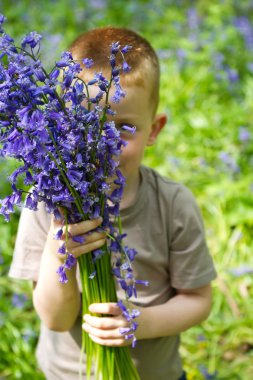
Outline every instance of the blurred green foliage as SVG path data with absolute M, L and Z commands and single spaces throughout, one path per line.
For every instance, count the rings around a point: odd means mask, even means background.
M 79 33 L 94 27 L 106 25 L 127 26 L 134 29 L 149 39 L 160 57 L 162 77 L 160 111 L 168 114 L 168 123 L 155 146 L 147 150 L 145 163 L 154 167 L 160 172 L 187 185 L 193 191 L 202 210 L 206 227 L 208 243 L 219 275 L 214 284 L 213 310 L 208 320 L 183 334 L 181 350 L 189 380 L 213 379 L 226 380 L 251 380 L 253 371 L 253 305 L 251 300 L 253 296 L 253 269 L 252 246 L 253 208 L 253 180 L 252 176 L 253 158 L 253 3 L 249 0 L 197 1 L 143 0 L 129 1 L 95 0 L 91 1 L 77 0 L 40 1 L 22 0 L 1 0 L 0 10 L 8 19 L 7 32 L 18 41 L 28 32 L 35 30 L 43 35 L 42 50 L 42 60 L 49 68 Z M 14 244 L 19 210 L 8 225 L 1 219 L 0 230 L 1 241 L 0 260 L 0 375 L 10 380 L 31 378 L 35 380 L 44 378 L 36 369 L 35 350 L 39 325 L 39 321 L 32 309 L 30 284 L 11 280 L 7 276 Z M 9 193 L 11 187 L 5 179 L 12 171 L 14 163 L 0 160 L 1 175 L 0 192 L 1 198 Z

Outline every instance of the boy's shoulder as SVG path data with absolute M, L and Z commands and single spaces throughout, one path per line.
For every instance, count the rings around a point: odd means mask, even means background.
M 190 189 L 183 184 L 179 182 L 173 180 L 161 174 L 156 170 L 150 167 L 141 164 L 141 175 L 149 185 L 153 187 L 154 191 L 156 191 L 159 196 L 165 196 L 166 198 L 170 197 L 171 199 L 178 198 L 195 199 Z

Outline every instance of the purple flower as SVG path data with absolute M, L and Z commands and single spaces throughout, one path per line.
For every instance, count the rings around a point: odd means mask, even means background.
M 111 48 L 111 54 L 117 54 L 119 52 L 120 46 L 119 42 L 114 42 L 116 43 L 112 43 Z
M 217 375 L 218 373 L 219 372 L 215 371 L 212 373 L 210 373 L 206 367 L 202 365 L 200 366 L 199 367 L 200 371 L 202 375 L 203 375 L 206 380 L 213 380 L 217 379 Z
M 64 265 L 63 265 L 59 267 L 56 272 L 59 276 L 59 282 L 63 283 L 67 283 L 68 281 L 67 275 L 66 274 L 66 270 Z
M 200 17 L 199 17 L 196 9 L 194 8 L 188 8 L 187 11 L 187 15 L 189 28 L 193 30 L 197 29 L 200 25 L 200 21 L 201 21 Z
M 250 50 L 253 50 L 253 27 L 249 19 L 245 16 L 235 17 L 234 24 L 235 26 L 243 37 L 247 48 Z
M 63 228 L 59 229 L 56 233 L 54 237 L 56 240 L 60 240 L 63 234 L 63 229 L 61 229 Z
M 22 41 L 22 43 L 21 45 L 24 50 L 26 47 L 26 45 L 28 45 L 32 48 L 36 47 L 38 45 L 42 38 L 43 37 L 36 32 L 30 32 L 30 33 L 26 35 Z
M 253 274 L 253 267 L 251 267 L 244 265 L 245 266 L 240 266 L 236 268 L 233 268 L 229 269 L 229 272 L 236 277 L 238 277 L 248 274 Z
M 121 187 L 114 189 L 109 198 L 110 198 L 110 200 L 114 203 L 119 203 L 122 197 L 123 193 L 123 188 L 121 185 Z
M 28 298 L 25 294 L 19 294 L 15 293 L 12 297 L 12 305 L 17 308 L 22 309 L 24 306 Z
M 94 263 L 104 255 L 104 251 L 101 249 L 95 249 L 97 250 L 93 250 L 92 255 L 92 259 Z
M 72 240 L 80 244 L 82 244 L 85 240 L 84 236 L 74 236 L 73 235 Z
M 125 45 L 121 50 L 122 53 L 125 54 L 129 52 L 132 48 L 132 46 L 130 45 Z
M 74 266 L 75 266 L 75 265 L 77 261 L 75 257 L 70 253 L 67 254 L 67 259 L 65 261 L 65 265 L 64 263 L 65 268 L 70 269 Z
M 115 103 L 120 103 L 121 99 L 125 97 L 126 94 L 125 91 L 122 90 L 120 86 L 117 86 L 116 90 L 114 94 L 111 98 L 112 102 Z
M 63 52 L 61 56 L 61 60 L 56 62 L 56 67 L 60 68 L 64 68 L 69 67 L 72 65 L 73 59 L 73 58 L 70 52 Z
M 251 135 L 249 131 L 246 127 L 240 127 L 239 130 L 239 137 L 238 135 L 239 141 L 240 141 L 244 143 L 248 142 L 250 139 Z
M 131 248 L 130 248 L 126 246 L 125 249 L 125 251 L 127 255 L 131 262 L 133 262 L 136 255 L 137 255 L 137 251 L 135 249 Z
M 122 125 L 120 129 L 125 132 L 127 132 L 131 134 L 134 134 L 136 131 L 136 127 L 127 125 Z
M 129 327 L 127 328 L 120 328 L 120 333 L 123 335 L 125 335 L 125 339 L 129 340 L 132 339 L 132 347 L 135 347 L 136 343 L 136 339 L 134 333 L 136 330 L 138 326 L 138 323 L 134 322 L 133 320 L 139 316 L 140 314 L 139 310 L 135 309 L 128 309 L 121 300 L 116 304 L 120 307 L 120 308 L 122 311 L 122 315 L 126 318 L 129 323 Z
M 130 71 L 131 69 L 131 68 L 125 60 L 122 65 L 122 71 L 126 73 Z
M 94 61 L 92 59 L 86 58 L 82 61 L 83 63 L 87 69 L 91 68 L 94 64 Z
M 233 157 L 227 152 L 221 152 L 219 155 L 220 160 L 225 164 L 228 169 L 235 173 L 239 172 L 240 170 L 240 169 Z
M 248 69 L 252 74 L 253 70 L 253 62 L 251 62 L 247 64 Z
M 239 79 L 239 75 L 237 70 L 235 69 L 230 68 L 226 68 L 225 71 L 226 71 L 228 80 L 232 83 L 234 83 L 238 81 Z
M 58 252 L 60 254 L 65 255 L 66 253 L 66 244 L 64 243 L 59 247 Z
M 1 27 L 2 25 L 7 19 L 4 15 L 0 13 L 0 23 Z
M 147 281 L 139 280 L 135 280 L 135 283 L 138 284 L 146 286 L 149 286 L 149 282 Z

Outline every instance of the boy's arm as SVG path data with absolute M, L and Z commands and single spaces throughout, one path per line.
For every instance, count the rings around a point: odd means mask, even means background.
M 158 337 L 178 334 L 204 321 L 208 316 L 211 310 L 212 296 L 211 285 L 206 285 L 206 286 L 191 290 L 177 290 L 177 295 L 172 298 L 164 304 L 141 309 L 143 313 L 142 318 L 140 315 L 139 329 L 140 339 L 154 338 Z M 149 331 L 146 331 L 147 327 Z
M 138 308 L 141 312 L 140 316 L 136 319 L 139 325 L 135 334 L 137 339 L 148 339 L 176 335 L 205 320 L 209 315 L 211 307 L 211 285 L 205 286 L 191 290 L 178 290 L 176 295 L 164 304 L 142 308 Z M 84 330 L 90 334 L 92 340 L 100 344 L 110 346 L 121 346 L 131 344 L 119 332 L 119 327 L 127 327 L 127 323 L 121 315 L 121 310 L 111 303 L 105 304 L 95 304 L 91 305 L 90 310 L 92 313 L 111 314 L 115 316 L 101 318 L 88 315 L 84 316 L 84 322 L 83 326 Z
M 49 231 L 48 236 L 42 256 L 40 266 L 40 270 L 37 283 L 34 283 L 33 297 L 33 301 L 36 311 L 43 322 L 48 328 L 57 331 L 67 331 L 72 327 L 79 313 L 81 304 L 80 297 L 80 293 L 76 277 L 76 266 L 67 272 L 68 282 L 64 284 L 60 283 L 58 279 L 57 269 L 63 264 L 63 256 L 57 252 L 63 241 L 55 240 L 53 236 L 62 226 L 53 220 Z M 95 219 L 91 221 L 86 221 L 73 225 L 69 225 L 68 231 L 73 236 L 80 235 L 84 235 L 89 232 L 82 244 L 73 242 L 70 237 L 68 241 L 67 249 L 76 257 L 98 248 L 102 246 L 105 242 L 105 234 L 97 232 L 91 232 L 101 224 L 102 219 Z

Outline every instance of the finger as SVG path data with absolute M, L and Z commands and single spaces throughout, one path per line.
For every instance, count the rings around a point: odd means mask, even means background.
M 89 310 L 91 313 L 102 314 L 108 314 L 116 316 L 123 314 L 119 306 L 115 303 L 94 303 L 89 306 Z
M 66 244 L 67 250 L 71 251 L 72 249 L 77 247 L 81 247 L 87 244 L 92 243 L 97 240 L 106 239 L 106 233 L 94 232 L 88 235 L 79 235 L 79 237 L 83 239 L 83 242 L 80 243 L 80 242 L 73 241 L 73 239 L 68 239 L 67 243 Z
M 106 240 L 106 239 L 102 238 L 104 239 L 97 240 L 91 243 L 79 246 L 71 249 L 69 252 L 70 253 L 77 258 L 78 257 L 83 254 L 87 253 L 102 247 L 105 244 Z
M 127 327 L 129 326 L 129 324 L 125 318 L 121 317 L 100 317 L 92 316 L 88 314 L 85 314 L 83 318 L 85 322 L 86 323 L 93 327 L 106 330 L 110 329 L 114 329 L 118 328 Z
M 130 340 L 124 339 L 126 338 L 110 339 L 104 339 L 94 336 L 91 334 L 89 334 L 90 339 L 94 342 L 101 345 L 105 346 L 116 347 L 121 347 L 130 345 L 132 343 L 132 339 Z
M 102 223 L 103 219 L 100 217 L 92 220 L 81 221 L 83 222 L 68 225 L 68 232 L 71 236 L 82 235 L 95 229 Z M 67 226 L 63 227 L 63 238 L 65 238 L 66 234 L 66 227 Z
M 125 339 L 124 335 L 120 333 L 119 328 L 118 328 L 107 330 L 100 329 L 92 326 L 87 323 L 83 323 L 82 326 L 82 327 L 86 332 L 87 333 L 97 337 L 101 339 L 120 339 L 124 340 Z

